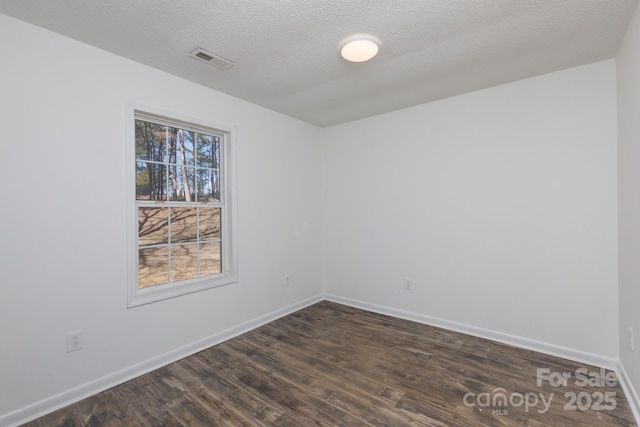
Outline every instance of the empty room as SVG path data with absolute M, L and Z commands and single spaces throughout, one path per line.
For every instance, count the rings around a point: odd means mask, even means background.
M 0 426 L 637 426 L 640 422 L 640 11 L 637 0 L 475 0 L 329 1 L 0 0 L 0 177 L 4 185 L 0 224 Z

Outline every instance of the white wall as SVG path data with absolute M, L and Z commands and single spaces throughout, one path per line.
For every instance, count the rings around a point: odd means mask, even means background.
M 635 390 L 636 409 L 640 412 L 640 401 L 637 393 L 640 389 L 640 311 L 638 307 L 640 303 L 640 9 L 637 9 L 618 53 L 617 60 L 618 106 L 618 136 L 619 140 L 618 153 L 619 219 L 619 302 L 620 316 L 619 329 L 620 339 L 619 356 Z M 633 328 L 635 336 L 633 352 L 629 344 L 630 336 L 629 327 Z
M 617 297 L 616 104 L 615 62 L 610 60 L 480 91 L 327 129 L 322 135 L 323 173 L 324 282 L 326 292 L 361 303 L 389 308 L 491 331 L 612 360 L 617 357 Z M 413 278 L 413 291 L 403 291 L 403 278 Z
M 322 294 L 320 255 L 320 164 L 319 129 L 315 127 L 7 17 L 0 14 L 0 115 L 1 119 L 0 174 L 2 185 L 0 280 L 0 420 L 35 403 L 118 372 L 206 338 L 224 330 Z M 240 283 L 131 309 L 126 309 L 125 269 L 125 102 L 129 100 L 228 125 L 238 126 L 238 190 Z M 78 329 L 84 330 L 84 349 L 67 355 L 65 333 Z M 284 274 L 291 274 L 292 287 L 284 287 Z

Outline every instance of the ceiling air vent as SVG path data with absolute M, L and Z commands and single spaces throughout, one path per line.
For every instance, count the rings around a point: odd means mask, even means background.
M 197 48 L 192 52 L 188 55 L 199 60 L 207 63 L 215 67 L 220 69 L 225 70 L 233 66 L 235 64 L 230 61 L 219 56 L 213 54 L 200 48 Z

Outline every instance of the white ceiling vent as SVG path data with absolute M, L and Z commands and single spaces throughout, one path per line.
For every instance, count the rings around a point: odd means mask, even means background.
M 211 53 L 200 48 L 197 48 L 192 52 L 188 55 L 194 58 L 207 63 L 215 67 L 220 69 L 225 70 L 233 66 L 234 64 L 233 62 Z

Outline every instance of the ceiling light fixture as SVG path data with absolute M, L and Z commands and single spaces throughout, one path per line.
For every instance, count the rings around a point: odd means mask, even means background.
M 353 62 L 364 62 L 370 60 L 378 54 L 380 45 L 380 40 L 373 36 L 365 34 L 359 34 L 348 37 L 341 42 L 340 47 L 340 55 L 346 60 Z

